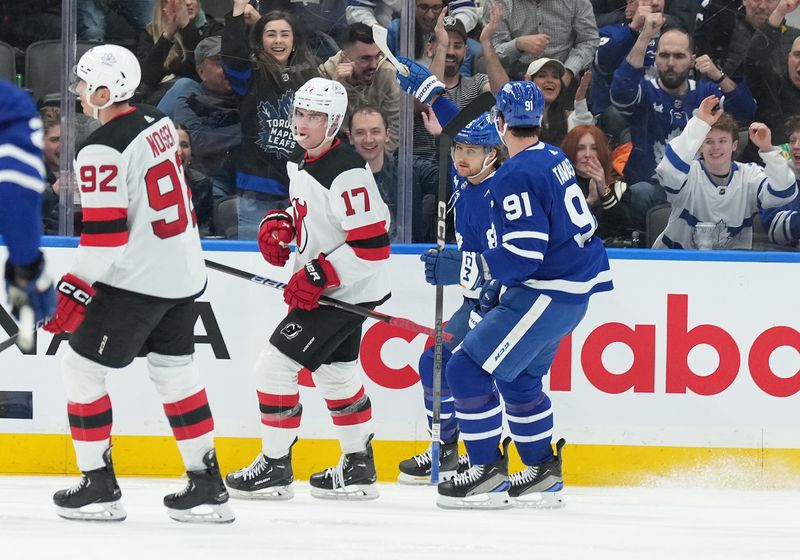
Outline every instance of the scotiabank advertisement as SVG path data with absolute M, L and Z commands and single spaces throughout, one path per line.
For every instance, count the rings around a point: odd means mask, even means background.
M 800 270 L 800 256 L 789 254 L 664 252 L 620 250 L 610 253 L 616 290 L 592 298 L 587 316 L 575 332 L 564 340 L 545 384 L 554 403 L 557 435 L 582 444 L 765 448 L 800 448 Z M 281 291 L 209 269 L 208 289 L 199 301 L 196 328 L 196 358 L 205 381 L 219 436 L 258 437 L 259 417 L 251 366 L 286 310 Z M 417 369 L 417 358 L 430 341 L 428 337 L 370 320 L 365 323 L 361 354 L 365 385 L 373 403 L 376 439 L 410 441 L 428 439 Z M 0 418 L 0 433 L 68 434 L 60 362 L 67 339 L 41 332 L 34 353 L 24 354 L 14 347 L 0 353 L 0 392 L 30 396 L 32 413 Z M 114 433 L 129 435 L 170 435 L 156 391 L 149 382 L 145 360 L 139 357 L 129 368 L 111 371 L 106 382 L 114 407 Z M 418 248 L 405 246 L 392 255 L 393 296 L 379 311 L 430 326 L 434 324 L 434 289 L 425 283 Z M 256 251 L 238 250 L 249 245 L 209 245 L 206 258 L 279 281 L 288 281 L 289 270 L 270 267 Z M 329 416 L 306 371 L 300 373 L 301 397 L 304 407 L 302 437 L 334 439 Z M 50 272 L 56 278 L 68 270 L 74 257 L 74 248 L 46 248 Z M 445 290 L 445 311 L 452 312 L 461 301 L 458 288 Z M 0 311 L 0 339 L 14 330 L 4 311 Z

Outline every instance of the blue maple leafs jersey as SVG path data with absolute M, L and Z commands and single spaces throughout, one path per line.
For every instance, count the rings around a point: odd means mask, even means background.
M 31 99 L 27 93 L 7 82 L 0 80 L 0 231 L 8 247 L 10 261 L 19 265 L 26 265 L 38 258 L 38 246 L 42 228 L 41 213 L 41 194 L 44 188 L 45 171 L 42 156 L 43 135 L 41 122 Z
M 575 171 L 563 152 L 555 147 L 540 141 L 506 161 L 494 175 L 491 189 L 492 205 L 493 247 L 482 253 L 493 278 L 498 278 L 507 286 L 523 284 L 547 294 L 555 300 L 575 303 L 587 301 L 592 293 L 612 290 L 613 286 L 606 252 L 601 240 L 593 235 L 598 225 L 575 178 Z

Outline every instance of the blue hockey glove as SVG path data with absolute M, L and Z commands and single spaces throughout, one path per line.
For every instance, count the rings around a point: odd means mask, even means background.
M 51 279 L 45 270 L 43 253 L 39 253 L 39 257 L 29 265 L 23 266 L 17 266 L 7 260 L 5 267 L 5 276 L 8 300 L 12 308 L 12 315 L 19 320 L 21 309 L 30 308 L 33 312 L 35 322 L 39 322 L 53 315 L 56 299 L 55 293 Z
M 405 57 L 399 56 L 398 60 L 408 68 L 409 74 L 405 76 L 399 72 L 395 73 L 401 88 L 409 94 L 413 96 L 423 103 L 429 103 L 434 95 L 444 92 L 445 88 L 444 84 L 429 71 L 429 69 L 412 60 Z
M 456 285 L 460 283 L 460 275 L 462 264 L 462 252 L 457 250 L 449 249 L 432 249 L 421 255 L 420 260 L 425 263 L 425 272 L 426 280 L 429 284 L 436 285 Z
M 468 290 L 475 290 L 484 283 L 485 276 L 480 253 L 466 251 L 462 253 L 462 260 L 460 272 L 459 284 L 464 288 Z

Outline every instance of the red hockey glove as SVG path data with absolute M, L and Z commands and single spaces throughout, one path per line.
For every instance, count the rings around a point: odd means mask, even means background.
M 67 332 L 74 332 L 82 322 L 85 316 L 86 307 L 91 301 L 96 292 L 91 286 L 81 279 L 67 272 L 57 284 L 57 300 L 55 316 L 42 327 L 49 332 L 56 334 Z
M 284 291 L 284 299 L 291 309 L 295 307 L 306 310 L 311 310 L 318 307 L 320 297 L 325 289 L 340 286 L 340 280 L 332 264 L 327 261 L 324 254 L 320 253 L 319 257 L 306 263 L 304 268 L 294 273 Z
M 292 217 L 283 210 L 272 210 L 266 213 L 259 226 L 258 240 L 259 248 L 266 261 L 275 266 L 283 267 L 289 259 L 290 251 L 288 245 L 296 235 Z

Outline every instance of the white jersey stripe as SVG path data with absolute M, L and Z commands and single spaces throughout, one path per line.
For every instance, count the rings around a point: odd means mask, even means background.
M 565 280 L 537 280 L 533 279 L 524 282 L 525 285 L 540 290 L 551 290 L 574 294 L 581 294 L 588 293 L 592 288 L 598 284 L 612 281 L 611 270 L 606 270 L 599 273 L 594 278 L 584 282 L 580 282 Z
M 461 439 L 465 441 L 475 441 L 501 435 L 503 431 L 503 426 L 489 431 L 484 432 L 476 433 L 461 432 Z
M 530 251 L 519 248 L 509 243 L 504 242 L 502 246 L 510 252 L 526 258 L 542 261 L 543 259 L 543 254 L 538 251 Z
M 511 232 L 503 235 L 502 240 L 504 243 L 516 239 L 537 239 L 545 241 L 549 241 L 549 234 L 541 232 L 535 231 L 519 231 L 515 232 Z
M 502 413 L 502 407 L 503 406 L 499 405 L 494 408 L 487 411 L 475 413 L 465 413 L 457 411 L 456 414 L 457 418 L 461 420 L 469 420 L 469 421 L 486 419 L 491 417 Z
M 453 413 L 440 413 L 440 418 L 443 419 L 449 419 L 453 417 Z M 428 417 L 432 417 L 433 415 L 432 411 L 427 411 L 427 415 Z
M 550 407 L 546 410 L 538 414 L 532 416 L 524 417 L 513 416 L 507 414 L 506 417 L 508 421 L 520 424 L 526 424 L 535 422 L 545 418 L 552 415 L 552 407 Z
M 17 160 L 26 165 L 35 169 L 41 176 L 45 176 L 44 160 L 18 147 L 11 144 L 2 144 L 0 147 L 0 158 L 5 157 L 9 157 Z
M 6 182 L 18 185 L 18 186 L 32 190 L 38 193 L 42 193 L 44 189 L 44 181 L 40 178 L 36 178 L 30 175 L 14 170 L 6 170 L 4 171 L 0 171 L 0 183 Z
M 507 335 L 492 352 L 487 360 L 482 364 L 482 368 L 489 373 L 493 373 L 495 369 L 502 361 L 504 357 L 509 355 L 517 343 L 532 326 L 541 316 L 547 308 L 552 300 L 549 296 L 544 295 L 540 295 L 534 304 Z M 500 353 L 501 348 L 505 351 Z
M 538 434 L 526 436 L 512 434 L 512 438 L 515 442 L 520 443 L 528 443 L 542 440 L 552 436 L 553 431 L 552 429 L 545 432 Z

